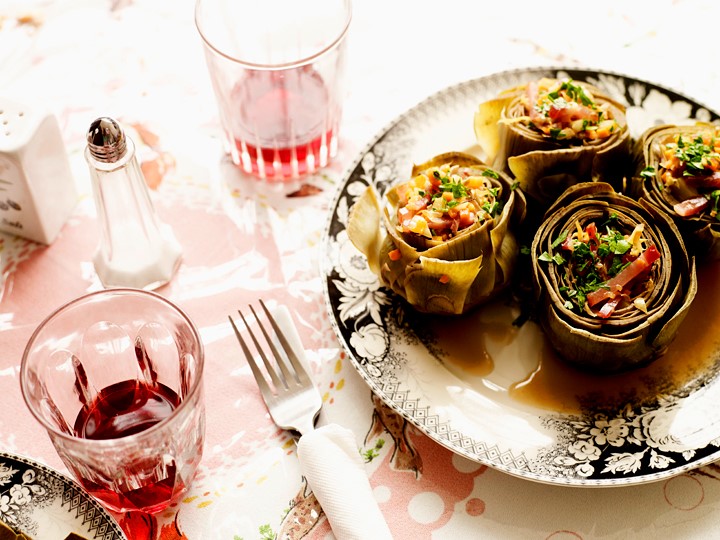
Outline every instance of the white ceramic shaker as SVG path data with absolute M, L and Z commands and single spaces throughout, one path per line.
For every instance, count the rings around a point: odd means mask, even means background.
M 169 226 L 161 222 L 156 214 L 144 176 L 135 155 L 135 145 L 113 118 L 101 117 L 92 123 L 87 134 L 87 145 L 85 157 L 89 166 L 100 231 L 100 240 L 94 258 L 95 269 L 104 287 L 130 287 L 150 290 L 155 289 L 169 282 L 179 267 L 181 260 L 181 248 Z
M 11 233 L 48 245 L 54 242 L 64 224 L 76 206 L 78 196 L 58 122 L 55 116 L 24 104 L 0 97 L 0 231 Z

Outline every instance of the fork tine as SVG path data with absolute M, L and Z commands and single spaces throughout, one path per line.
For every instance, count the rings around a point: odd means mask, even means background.
M 284 334 L 264 303 L 261 298 L 259 302 L 270 323 L 288 358 L 295 371 L 296 376 L 299 383 L 305 385 L 311 385 L 313 384 L 306 370 L 293 350 Z M 266 337 L 267 339 L 267 334 L 263 328 Z
M 267 357 L 263 349 L 260 345 L 254 333 L 251 329 L 243 314 L 238 309 L 238 312 L 253 342 L 276 389 L 278 391 L 281 387 L 289 388 L 287 381 L 288 379 L 287 369 L 285 366 L 278 364 L 281 370 L 281 374 L 280 378 Z M 264 334 L 266 334 L 251 305 L 249 306 L 255 318 Z M 278 359 L 277 351 L 273 350 L 274 358 Z
M 272 398 L 273 394 L 269 387 L 265 378 L 259 369 L 245 341 L 231 316 L 227 316 L 233 328 L 237 338 L 241 346 L 255 378 L 259 388 L 266 401 Z
M 252 305 L 249 305 L 250 308 L 255 318 L 274 357 L 287 383 L 286 387 L 289 387 L 290 381 L 300 382 L 296 374 L 291 373 L 287 366 L 287 365 L 282 356 L 279 352 L 274 342 L 268 333 L 260 318 L 258 316 Z

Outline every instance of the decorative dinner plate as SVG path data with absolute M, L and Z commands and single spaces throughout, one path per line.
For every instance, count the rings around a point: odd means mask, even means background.
M 637 484 L 671 477 L 720 458 L 720 346 L 714 336 L 720 335 L 720 316 L 715 321 L 713 299 L 720 297 L 719 265 L 714 263 L 699 270 L 699 293 L 674 343 L 665 355 L 646 367 L 619 375 L 595 376 L 576 371 L 556 358 L 539 326 L 531 320 L 517 325 L 520 310 L 507 298 L 460 317 L 433 317 L 417 314 L 402 299 L 380 285 L 361 254 L 348 240 L 346 229 L 349 209 L 371 183 L 382 193 L 390 184 L 409 177 L 412 165 L 448 151 L 476 151 L 472 118 L 479 104 L 501 91 L 541 77 L 570 77 L 593 84 L 627 106 L 627 119 L 633 138 L 657 123 L 717 122 L 718 114 L 672 90 L 616 73 L 571 69 L 538 68 L 505 72 L 465 82 L 438 92 L 399 117 L 370 143 L 350 169 L 332 205 L 324 243 L 323 270 L 326 300 L 335 332 L 354 365 L 375 394 L 429 437 L 462 456 L 523 478 L 564 485 L 601 486 Z
M 109 540 L 128 540 L 115 520 L 98 502 L 93 499 L 76 483 L 65 476 L 41 464 L 20 456 L 0 452 L 0 519 L 14 529 L 38 540 L 62 540 L 72 532 L 90 540 L 94 539 Z

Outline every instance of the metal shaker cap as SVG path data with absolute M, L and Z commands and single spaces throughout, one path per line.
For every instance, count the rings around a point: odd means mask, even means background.
M 109 117 L 100 117 L 91 123 L 86 138 L 90 154 L 98 161 L 106 163 L 112 163 L 118 161 L 125 155 L 127 147 L 125 134 L 122 129 L 116 121 Z

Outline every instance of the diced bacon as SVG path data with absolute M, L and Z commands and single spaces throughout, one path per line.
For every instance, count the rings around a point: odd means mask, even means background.
M 453 220 L 449 218 L 442 215 L 439 216 L 434 213 L 428 212 L 425 215 L 429 228 L 434 230 L 450 228 L 453 224 Z
M 697 188 L 716 189 L 720 188 L 720 171 L 716 171 L 709 175 L 685 176 L 682 179 L 689 185 Z
M 587 304 L 592 307 L 607 299 L 613 299 L 619 296 L 621 291 L 637 277 L 650 268 L 654 262 L 660 258 L 661 254 L 654 245 L 650 245 L 639 257 L 632 262 L 619 273 L 607 282 L 604 287 L 598 289 L 587 295 Z
M 548 111 L 548 115 L 553 122 L 561 124 L 568 124 L 576 120 L 582 120 L 597 121 L 597 113 L 588 107 L 576 103 L 572 103 L 558 108 L 554 103 Z
M 623 297 L 621 295 L 617 295 L 616 297 L 611 299 L 604 303 L 600 310 L 597 313 L 598 316 L 604 319 L 609 318 L 614 312 Z
M 674 205 L 673 208 L 678 215 L 682 217 L 687 217 L 695 215 L 705 210 L 709 206 L 710 202 L 705 196 L 698 196 L 683 201 Z

